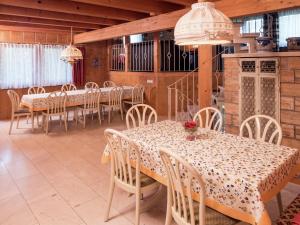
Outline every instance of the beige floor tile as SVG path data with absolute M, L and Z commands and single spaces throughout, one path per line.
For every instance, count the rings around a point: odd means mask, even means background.
M 6 163 L 5 165 L 7 169 L 11 175 L 14 179 L 18 179 L 20 178 L 27 177 L 39 174 L 39 172 L 31 161 L 25 158 L 26 159 L 16 161 L 14 162 Z
M 19 191 L 17 187 L 13 181 L 9 174 L 3 174 L 5 175 L 0 175 L 0 200 L 6 199 L 16 195 L 17 194 L 19 194 Z M 1 213 L 1 209 L 0 207 L 0 211 Z
M 7 198 L 3 200 L 0 200 L 0 224 L 3 225 L 38 225 L 38 223 L 25 201 L 20 194 L 18 194 L 11 197 L 12 198 Z
M 82 225 L 84 224 L 82 220 L 78 217 L 71 207 L 67 205 L 65 201 L 58 195 L 53 195 L 55 196 L 49 196 L 43 199 L 34 202 L 29 204 L 35 216 L 40 224 L 41 225 Z
M 128 225 L 132 224 L 131 222 L 124 217 L 120 215 L 119 215 L 117 211 L 113 209 L 111 209 L 109 221 L 105 223 L 103 220 L 106 207 L 107 203 L 104 199 L 99 197 L 99 198 L 93 200 L 85 203 L 79 206 L 74 208 L 74 209 L 81 218 L 89 225 L 119 225 Z
M 23 195 L 27 202 L 31 203 L 53 195 L 57 194 L 56 190 L 52 187 L 48 181 L 41 175 L 34 175 L 34 176 L 17 179 L 16 182 L 19 189 Z

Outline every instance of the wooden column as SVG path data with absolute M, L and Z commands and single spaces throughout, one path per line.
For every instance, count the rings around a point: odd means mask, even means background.
M 160 33 L 160 32 L 156 32 L 152 35 L 154 35 L 154 52 L 153 50 L 154 60 L 153 64 L 154 66 L 154 73 L 156 73 L 160 71 L 160 42 L 159 44 L 160 36 L 159 37 Z
M 198 48 L 198 56 L 199 54 L 198 61 L 199 68 L 198 75 L 198 96 L 200 110 L 201 109 L 205 107 L 211 106 L 212 85 L 212 46 L 210 45 L 203 45 Z
M 125 56 L 125 72 L 129 72 L 130 68 L 129 70 L 129 66 L 130 50 L 130 36 L 126 36 L 122 38 L 124 38 Z
M 112 40 L 107 40 L 106 44 L 107 42 L 107 59 L 108 57 L 107 64 L 107 71 L 110 71 L 111 67 L 111 62 L 112 64 L 111 59 L 111 52 L 112 44 Z

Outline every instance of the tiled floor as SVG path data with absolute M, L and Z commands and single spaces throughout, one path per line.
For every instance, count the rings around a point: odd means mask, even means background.
M 134 197 L 130 197 L 125 193 L 117 189 L 115 193 L 111 213 L 111 221 L 103 223 L 103 216 L 107 198 L 109 174 L 109 165 L 104 165 L 99 162 L 105 143 L 103 136 L 104 129 L 108 127 L 119 129 L 124 129 L 126 124 L 117 118 L 109 126 L 105 120 L 100 127 L 97 121 L 88 121 L 86 130 L 71 123 L 67 135 L 57 123 L 51 127 L 50 135 L 46 136 L 38 128 L 33 135 L 25 121 L 20 122 L 21 129 L 14 129 L 12 135 L 8 136 L 9 121 L 0 121 L 0 225 L 82 225 L 98 225 L 102 224 L 121 225 L 133 224 L 134 218 L 134 209 L 130 203 L 134 202 Z M 141 215 L 141 225 L 163 225 L 165 216 L 165 198 L 158 207 Z M 296 195 L 298 187 L 289 184 L 283 192 L 284 204 L 287 205 Z M 276 202 L 272 201 L 267 205 L 273 220 L 278 217 Z

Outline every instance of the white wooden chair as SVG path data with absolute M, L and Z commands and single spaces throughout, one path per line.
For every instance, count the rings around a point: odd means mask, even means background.
M 243 121 L 240 127 L 240 136 L 242 137 L 246 137 L 257 140 L 274 144 L 279 145 L 281 144 L 282 138 L 282 129 L 278 122 L 273 118 L 269 116 L 265 115 L 255 115 L 250 117 Z M 282 201 L 280 191 L 277 196 L 277 200 L 280 213 L 282 213 L 283 209 Z
M 112 81 L 104 81 L 103 86 L 104 88 L 109 87 L 116 87 L 117 85 Z
M 135 225 L 139 225 L 140 219 L 140 201 L 141 197 L 144 193 L 148 193 L 158 188 L 161 185 L 153 179 L 140 172 L 140 154 L 139 147 L 133 142 L 120 132 L 110 129 L 105 129 L 104 135 L 107 141 L 108 145 L 110 149 L 111 163 L 111 175 L 109 192 L 108 199 L 108 204 L 104 220 L 108 222 L 113 195 L 114 190 L 115 186 L 116 186 L 132 194 L 135 194 L 136 200 L 136 204 Z M 131 156 L 135 155 L 134 156 L 133 162 Z
M 49 128 L 49 121 L 52 117 L 53 116 L 59 116 L 60 124 L 61 126 L 61 121 L 63 116 L 64 124 L 66 133 L 67 131 L 67 119 L 66 104 L 67 96 L 66 92 L 53 92 L 48 95 L 46 102 L 47 106 L 47 110 L 44 112 L 42 112 L 43 120 L 43 126 L 46 133 L 47 134 L 48 134 Z
M 44 87 L 36 86 L 32 86 L 34 87 L 30 87 L 28 90 L 28 95 L 37 94 L 41 94 L 46 93 L 46 91 Z M 37 123 L 39 126 L 39 114 L 40 114 L 39 112 L 35 112 L 34 114 L 33 112 L 33 118 L 35 114 L 36 117 L 37 119 Z M 30 117 L 27 117 L 27 121 L 28 123 L 28 118 Z
M 157 115 L 156 110 L 151 107 L 151 106 L 144 104 L 139 104 L 131 107 L 128 111 L 126 115 L 126 121 L 127 129 L 138 127 L 141 127 L 152 123 L 156 123 L 157 121 Z
M 121 115 L 121 119 L 123 120 L 123 113 L 122 100 L 123 88 L 119 87 L 115 87 L 111 89 L 109 93 L 109 98 L 107 103 L 102 103 L 102 105 L 105 111 L 107 108 L 108 114 L 108 122 L 109 124 L 111 120 L 111 116 L 112 112 L 116 111 L 120 111 Z
M 11 120 L 9 132 L 9 136 L 11 133 L 11 132 L 14 120 L 17 118 L 17 128 L 19 128 L 19 123 L 20 117 L 25 116 L 28 118 L 29 117 L 31 117 L 32 121 L 32 130 L 33 132 L 34 125 L 33 118 L 34 120 L 33 113 L 27 108 L 22 108 L 20 105 L 20 98 L 18 94 L 14 91 L 12 90 L 8 90 L 7 93 L 11 102 Z
M 237 223 L 237 221 L 226 216 L 212 209 L 205 206 L 206 193 L 205 190 L 205 181 L 196 169 L 183 159 L 167 149 L 162 149 L 159 153 L 164 164 L 168 180 L 167 193 L 167 209 L 165 225 L 170 225 L 173 218 L 178 225 L 203 225 L 207 224 L 226 225 L 232 225 Z M 193 201 L 193 188 L 197 183 L 199 191 L 197 201 Z
M 73 84 L 65 84 L 61 87 L 61 91 L 63 92 L 77 90 L 77 87 Z
M 273 118 L 269 116 L 265 115 L 255 115 L 250 117 L 243 121 L 240 127 L 240 136 L 243 137 L 249 137 L 249 138 L 258 140 L 279 145 L 281 144 L 282 136 L 282 130 L 278 122 Z
M 137 85 L 132 89 L 131 98 L 130 100 L 124 100 L 123 102 L 124 106 L 126 105 L 130 105 L 130 107 L 134 105 L 141 104 L 145 103 L 144 102 L 144 87 L 141 85 Z
M 194 116 L 193 121 L 196 121 L 201 128 L 206 128 L 218 131 L 221 131 L 223 122 L 221 112 L 217 109 L 213 107 L 207 107 L 198 111 Z
M 97 83 L 93 82 L 87 82 L 85 85 L 85 89 L 99 89 L 99 85 Z
M 83 125 L 85 129 L 86 123 L 86 115 L 90 113 L 92 114 L 92 118 L 93 120 L 93 115 L 95 111 L 98 115 L 98 117 L 100 125 L 101 125 L 101 110 L 100 103 L 101 93 L 100 89 L 89 89 L 91 90 L 87 90 L 84 97 L 84 104 L 81 106 L 77 107 L 75 115 L 76 120 L 76 124 L 79 122 L 83 124 Z M 79 117 L 78 114 L 80 111 L 81 113 L 82 118 Z

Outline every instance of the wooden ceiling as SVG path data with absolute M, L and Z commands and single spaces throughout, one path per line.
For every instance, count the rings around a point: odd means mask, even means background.
M 0 0 L 0 25 L 32 27 L 39 28 L 37 27 L 61 30 L 68 30 L 72 27 L 79 32 L 89 31 L 145 18 L 182 9 L 191 5 L 196 0 Z

